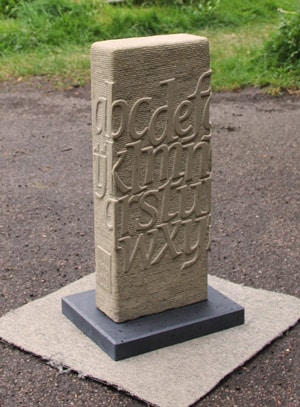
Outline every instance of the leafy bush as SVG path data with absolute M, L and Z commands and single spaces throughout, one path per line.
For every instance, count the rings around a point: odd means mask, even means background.
M 295 68 L 295 64 L 300 66 L 300 8 L 296 15 L 284 13 L 282 16 L 282 21 L 277 31 L 269 41 L 264 45 L 264 54 L 266 65 L 275 68 L 284 68 L 291 69 Z
M 3 14 L 4 16 L 15 17 L 15 11 L 18 5 L 19 1 L 20 0 L 0 0 L 0 14 Z

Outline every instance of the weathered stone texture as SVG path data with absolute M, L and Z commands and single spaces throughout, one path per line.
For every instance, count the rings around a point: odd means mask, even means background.
M 206 38 L 183 34 L 106 41 L 93 44 L 91 53 L 92 71 L 93 149 L 94 167 L 94 189 L 97 296 L 97 306 L 113 320 L 120 322 L 207 299 L 207 250 L 209 245 L 211 170 L 211 157 L 209 113 L 210 89 L 209 48 Z

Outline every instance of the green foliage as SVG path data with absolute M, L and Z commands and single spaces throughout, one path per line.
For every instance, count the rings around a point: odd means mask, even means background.
M 264 38 L 268 38 L 278 23 L 278 7 L 293 11 L 300 0 L 128 0 L 121 3 L 108 4 L 103 0 L 0 0 L 0 80 L 38 75 L 46 75 L 62 83 L 85 83 L 89 77 L 89 49 L 92 42 L 100 40 L 182 32 L 191 33 L 207 36 L 210 41 L 213 76 L 213 88 L 218 89 L 233 89 L 237 87 L 249 85 L 300 86 L 299 61 L 299 40 L 300 20 L 298 15 L 292 18 L 285 14 L 279 30 L 261 51 Z
M 13 10 L 16 24 L 10 24 L 9 29 L 6 23 L 5 31 L 0 25 L 0 54 L 5 54 L 11 52 L 20 52 L 40 47 L 62 46 L 64 44 L 89 44 L 97 40 L 102 40 L 110 38 L 114 38 L 151 35 L 191 30 L 207 26 L 215 20 L 214 10 L 210 5 L 206 10 L 187 6 L 184 11 L 176 7 L 171 14 L 168 8 L 148 7 L 138 9 L 133 7 L 117 6 L 109 6 L 97 1 L 42 0 L 28 1 L 20 0 Z
M 288 69 L 293 69 L 300 61 L 300 8 L 299 11 L 296 15 L 288 13 L 283 13 L 281 23 L 277 31 L 268 42 L 267 41 L 264 47 L 264 57 L 267 65 L 271 67 L 280 68 L 284 67 Z
M 71 2 L 67 0 L 39 0 L 31 2 L 20 0 L 14 11 L 18 24 L 5 32 L 0 33 L 0 53 L 14 52 L 18 52 L 31 49 L 42 46 L 61 46 L 63 43 L 80 44 L 91 42 L 97 35 L 101 35 L 101 27 L 98 22 L 97 16 L 91 2 Z
M 194 6 L 209 7 L 214 6 L 220 1 L 218 0 L 201 0 L 203 1 L 195 0 L 127 0 L 127 4 L 129 4 L 135 6 L 167 6 L 171 7 L 182 6 L 189 6 L 196 7 Z
M 107 28 L 106 34 L 111 38 L 142 36 L 164 34 L 180 32 L 189 32 L 209 26 L 215 19 L 214 10 L 207 10 L 204 12 L 200 12 L 199 10 L 189 7 L 184 10 L 178 8 L 172 9 L 172 13 L 166 8 L 149 7 L 138 9 L 119 8 L 114 10 L 114 12 L 110 12 L 111 23 L 109 29 Z
M 15 11 L 19 2 L 19 0 L 0 0 L 0 14 L 11 17 L 15 17 Z
M 285 12 L 281 10 L 280 23 L 278 28 L 264 43 L 259 49 L 252 53 L 252 57 L 250 58 L 246 67 L 252 74 L 256 82 L 260 86 L 266 86 L 277 87 L 278 89 L 285 88 L 300 88 L 300 9 L 296 12 Z

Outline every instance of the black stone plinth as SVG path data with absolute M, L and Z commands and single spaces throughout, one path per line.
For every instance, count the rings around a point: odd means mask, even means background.
M 97 308 L 95 304 L 95 290 L 79 293 L 62 298 L 62 313 L 114 360 L 119 360 L 192 339 L 237 326 L 244 323 L 244 308 L 234 302 L 210 286 L 208 292 L 208 300 L 144 317 L 121 323 L 115 323 Z

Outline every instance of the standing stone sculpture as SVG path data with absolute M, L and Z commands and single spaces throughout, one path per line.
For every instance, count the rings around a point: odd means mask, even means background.
M 96 297 L 92 294 L 63 299 L 63 312 L 86 332 L 85 311 L 74 311 L 78 304 L 92 308 L 99 319 L 99 331 L 89 336 L 114 358 L 119 359 L 238 324 L 243 323 L 243 309 L 213 290 L 208 295 L 207 274 L 207 254 L 210 243 L 211 195 L 211 128 L 209 119 L 210 89 L 209 45 L 206 38 L 184 34 L 104 41 L 93 44 L 91 52 L 92 94 L 94 207 L 95 217 Z M 118 326 L 128 331 L 119 346 L 115 345 L 114 339 L 103 344 L 106 329 L 118 331 Z M 216 314 L 207 312 L 213 302 L 217 309 L 233 305 L 233 312 L 223 312 L 223 321 L 228 320 L 224 326 L 216 323 Z M 177 318 L 183 311 L 186 317 L 179 329 L 172 327 L 172 318 Z M 159 344 L 151 333 L 156 325 L 158 330 Z M 186 324 L 193 324 L 198 327 L 187 334 Z M 128 339 L 131 335 L 135 336 L 136 349 Z M 161 327 L 161 318 L 168 322 Z M 141 339 L 146 333 L 147 343 Z M 192 323 L 189 313 L 193 314 Z

